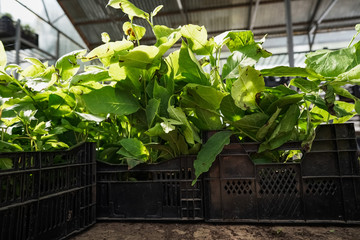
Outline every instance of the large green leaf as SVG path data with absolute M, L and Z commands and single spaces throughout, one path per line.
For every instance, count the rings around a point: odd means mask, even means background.
M 171 96 L 171 94 L 165 87 L 161 86 L 155 80 L 153 91 L 153 98 L 160 100 L 160 105 L 159 114 L 162 116 L 167 117 L 168 115 L 168 110 L 167 112 L 168 107 L 168 103 Z
M 211 41 L 208 41 L 207 36 L 207 32 L 204 26 L 200 26 L 191 24 L 190 24 L 183 26 L 181 29 L 181 33 L 183 37 L 187 38 L 188 44 L 189 44 L 189 48 L 195 53 L 201 55 L 208 55 L 212 53 L 212 51 L 213 45 Z
M 337 118 L 334 119 L 334 123 L 344 123 L 350 120 L 356 113 L 355 111 L 354 113 L 355 105 L 356 104 L 340 101 L 335 101 L 335 106 L 334 108 L 337 113 Z
M 168 28 L 167 26 L 159 25 L 155 25 L 153 29 L 153 31 L 157 39 L 155 46 L 159 48 L 159 51 L 158 56 L 162 56 L 180 39 L 181 35 L 180 28 L 176 29 Z
M 153 124 L 153 122 L 155 118 L 158 113 L 160 104 L 160 100 L 153 98 L 154 99 L 150 99 L 147 106 L 146 107 L 146 117 L 149 129 Z
M 310 95 L 305 95 L 304 98 L 305 100 L 310 102 L 321 109 L 325 110 L 326 111 L 328 110 L 324 99 L 323 100 L 320 96 Z
M 103 117 L 98 116 L 91 114 L 86 113 L 74 112 L 78 115 L 84 120 L 86 121 L 90 121 L 99 123 L 105 120 L 105 118 Z
M 238 51 L 234 51 L 227 59 L 227 61 L 224 65 L 222 71 L 222 78 L 225 79 L 229 79 L 238 78 L 239 76 L 240 69 L 239 66 L 244 67 L 249 65 L 253 65 L 257 62 L 249 61 L 251 62 L 247 61 L 248 59 L 244 54 Z
M 255 44 L 255 42 L 253 34 L 251 31 L 230 31 L 225 37 L 230 39 L 226 44 L 230 51 L 234 51 L 246 46 L 250 45 Z
M 7 63 L 7 57 L 5 49 L 2 42 L 0 40 L 0 69 L 2 72 L 5 68 Z
M 338 75 L 335 81 L 343 82 L 348 83 L 359 84 L 360 82 L 360 64 L 358 65 L 346 72 L 342 73 Z
M 281 111 L 281 110 L 279 107 L 276 112 L 272 115 L 266 124 L 260 128 L 256 134 L 256 139 L 260 141 L 264 141 L 262 140 L 268 135 L 270 128 L 271 130 L 276 123 L 276 120 L 278 117 Z
M 226 42 L 227 47 L 228 47 L 231 52 L 238 51 L 242 53 L 243 54 L 242 61 L 244 65 L 246 64 L 253 65 L 261 58 L 265 58 L 271 56 L 272 54 L 262 48 L 263 39 L 259 42 L 255 42 L 253 34 L 251 31 L 232 31 L 227 34 L 226 38 L 230 38 Z
M 189 83 L 197 83 L 203 85 L 210 85 L 209 79 L 207 77 L 204 71 L 198 62 L 190 48 L 183 42 L 181 48 L 179 56 L 178 65 L 179 63 L 179 71 L 184 78 L 183 80 Z
M 139 108 L 139 104 L 137 100 L 127 91 L 116 89 L 110 86 L 106 86 L 99 89 L 93 90 L 87 94 L 82 95 L 80 96 L 90 113 L 97 114 L 106 114 L 111 113 L 119 115 L 127 115 L 136 112 Z
M 223 128 L 223 124 L 218 113 L 214 113 L 213 111 L 208 111 L 210 110 L 200 108 L 196 108 L 195 111 L 197 117 L 199 122 L 197 123 L 201 126 L 196 126 L 201 130 L 218 130 Z
M 360 100 L 356 100 L 355 103 L 355 107 L 354 105 L 356 113 L 359 114 L 360 114 Z
M 101 45 L 95 48 L 86 55 L 87 56 L 82 58 L 82 60 L 86 62 L 95 59 L 100 59 L 105 66 L 109 66 L 112 60 L 111 59 L 115 57 L 117 63 L 118 63 L 118 59 L 116 57 L 119 54 L 126 54 L 128 50 L 133 49 L 134 45 L 131 41 L 123 40 L 122 41 L 110 42 Z
M 311 70 L 325 77 L 336 77 L 341 74 L 348 71 L 357 65 L 360 59 L 360 51 L 357 51 L 357 46 L 352 46 L 352 47 L 335 50 L 328 50 L 326 49 L 313 52 L 307 54 L 305 62 L 306 64 L 306 68 Z
M 21 75 L 26 78 L 34 78 L 39 77 L 43 74 L 47 67 L 39 60 L 35 58 L 25 58 L 25 60 L 31 64 L 31 65 L 27 67 L 22 71 L 21 70 Z
M 196 183 L 198 177 L 203 173 L 208 171 L 215 160 L 217 155 L 222 151 L 224 146 L 230 143 L 230 138 L 233 133 L 229 131 L 219 131 L 209 138 L 209 140 L 204 144 L 199 152 L 195 161 L 194 160 L 195 177 L 196 177 L 192 184 Z
M 309 69 L 302 68 L 298 67 L 279 66 L 269 69 L 263 69 L 260 71 L 262 75 L 267 76 L 287 77 L 302 77 L 317 78 L 321 78 L 323 77 L 319 75 Z
M 75 99 L 68 95 L 59 91 L 59 92 L 49 94 L 48 103 L 48 112 L 51 116 L 62 117 L 66 116 L 72 113 L 73 109 L 75 106 Z
M 168 106 L 168 110 L 169 116 L 173 119 L 182 123 L 185 127 L 185 128 L 183 131 L 183 133 L 187 142 L 191 144 L 195 144 L 195 140 L 196 142 L 200 142 L 200 138 L 197 132 L 193 130 L 185 114 L 181 108 L 172 106 Z
M 239 78 L 234 82 L 231 90 L 231 94 L 233 98 L 236 105 L 237 106 L 244 110 L 257 108 L 256 95 L 261 92 L 265 89 L 265 83 L 263 78 L 259 71 L 256 70 L 252 67 L 248 66 L 241 69 L 239 74 Z
M 132 17 L 137 17 L 145 19 L 149 19 L 149 14 L 138 8 L 128 0 L 110 0 L 107 5 L 117 9 L 120 9 L 129 16 L 130 19 L 134 18 Z
M 167 66 L 168 71 L 166 75 L 169 79 L 170 78 L 174 81 L 177 76 L 179 76 L 179 71 L 180 67 L 179 64 L 180 50 L 176 50 L 168 55 L 164 60 Z
M 0 71 L 0 83 L 5 82 L 5 83 L 10 82 L 14 81 L 13 80 L 13 78 L 9 76 L 6 72 L 2 71 Z
M 174 130 L 167 133 L 161 134 L 160 137 L 165 140 L 172 150 L 173 150 L 174 156 L 176 156 L 188 154 L 189 149 L 184 137 L 182 134 L 180 134 L 178 130 Z
M 2 140 L 0 140 L 0 151 L 3 152 L 13 152 L 24 151 L 21 146 L 18 145 L 18 144 L 6 142 Z M 9 160 L 4 160 L 6 167 L 10 167 L 10 163 Z M 11 165 L 12 167 L 12 164 Z
M 312 81 L 302 78 L 295 78 L 290 81 L 290 85 L 291 85 L 298 88 L 302 91 L 306 93 L 309 93 L 318 91 L 319 89 L 320 82 L 318 81 Z
M 220 105 L 223 98 L 226 94 L 226 93 L 220 91 L 214 88 L 209 86 L 205 86 L 197 84 L 190 83 L 185 86 L 183 90 L 184 91 L 184 95 L 191 99 L 192 101 L 196 102 L 197 105 L 205 109 L 207 109 L 216 110 L 220 108 Z
M 334 88 L 330 85 L 326 85 L 323 87 L 324 93 L 325 91 L 325 95 L 324 97 L 325 103 L 328 109 L 327 111 L 331 114 L 334 115 L 336 115 L 335 108 L 334 110 L 334 105 L 336 98 L 335 91 L 334 93 Z
M 26 86 L 30 89 L 35 92 L 40 92 L 52 86 L 55 83 L 52 81 L 50 82 L 46 81 L 45 82 L 43 78 L 33 78 L 35 79 L 29 78 L 27 81 Z
M 266 150 L 271 150 L 275 149 L 279 147 L 290 140 L 291 140 L 292 136 L 292 133 L 295 129 L 298 119 L 300 115 L 300 110 L 298 105 L 296 104 L 292 104 L 288 109 L 284 116 L 273 132 L 268 140 L 262 143 L 259 147 L 259 152 L 262 152 Z
M 122 55 L 119 55 L 119 60 L 120 66 L 125 66 L 139 68 L 145 69 L 149 68 L 157 57 L 158 55 L 159 50 L 157 47 L 153 46 L 140 45 L 131 50 L 126 54 Z
M 244 110 L 243 110 L 235 105 L 233 98 L 232 99 L 231 95 L 226 95 L 222 100 L 220 107 L 221 112 L 227 121 L 237 121 L 241 119 L 245 114 Z
M 13 168 L 13 163 L 12 159 L 8 158 L 0 158 L 0 169 L 5 170 Z
M 274 102 L 266 109 L 265 108 L 266 113 L 271 114 L 272 114 L 279 108 L 285 109 L 288 106 L 299 102 L 304 98 L 304 94 L 291 94 L 293 95 L 288 95 L 280 98 Z
M 107 81 L 111 80 L 110 75 L 109 77 L 109 72 L 105 70 L 97 70 L 93 71 L 90 71 L 77 74 L 71 78 L 70 82 L 70 86 L 72 85 L 76 85 L 92 81 L 99 82 Z
M 253 141 L 258 141 L 256 137 L 257 132 L 265 125 L 269 118 L 268 114 L 263 113 L 259 112 L 261 113 L 255 113 L 248 115 L 246 115 L 239 120 L 235 122 L 232 123 L 233 126 L 246 136 L 250 137 Z
M 308 93 L 315 92 L 319 90 L 320 81 L 310 81 L 304 78 L 293 78 L 295 79 L 291 79 L 290 84 L 291 85 L 298 88 L 302 91 L 306 93 Z
M 135 138 L 125 138 L 119 141 L 120 144 L 130 155 L 136 159 L 146 161 L 149 155 L 149 152 L 141 141 Z M 120 149 L 121 150 L 117 152 L 121 154 L 123 151 Z M 130 156 L 125 156 L 128 157 Z
M 86 53 L 86 50 L 78 50 L 67 54 L 59 58 L 55 64 L 55 67 L 58 71 L 60 75 L 63 80 L 67 80 L 73 76 L 77 73 L 80 67 L 80 66 L 77 62 L 77 58 L 80 57 Z

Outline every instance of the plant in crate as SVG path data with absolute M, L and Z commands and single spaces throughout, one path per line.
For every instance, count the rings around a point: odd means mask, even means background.
M 258 159 L 273 160 L 279 159 L 278 151 L 272 151 L 288 141 L 302 141 L 305 149 L 309 149 L 314 136 L 314 128 L 323 121 L 344 122 L 355 114 L 353 104 L 336 101 L 335 94 L 349 97 L 358 100 L 340 86 L 347 84 L 356 84 L 358 43 L 337 51 L 319 51 L 308 55 L 306 68 L 296 68 L 280 67 L 258 71 L 254 67 L 258 59 L 272 55 L 261 47 L 264 40 L 255 41 L 251 31 L 229 31 L 209 40 L 205 28 L 189 24 L 176 29 L 154 24 L 153 19 L 163 6 L 158 7 L 151 13 L 144 12 L 127 0 L 110 0 L 108 6 L 121 9 L 130 19 L 122 25 L 126 39 L 112 42 L 106 32 L 102 36 L 104 44 L 87 53 L 83 50 L 72 52 L 60 58 L 53 67 L 32 58 L 27 59 L 32 65 L 25 69 L 12 65 L 6 66 L 6 61 L 2 61 L 2 81 L 0 87 L 1 92 L 2 130 L 1 149 L 6 150 L 22 149 L 45 150 L 54 147 L 67 147 L 83 140 L 97 141 L 100 160 L 116 163 L 127 163 L 131 168 L 140 163 L 151 163 L 181 155 L 195 154 L 202 148 L 194 165 L 198 176 L 209 168 L 215 157 L 234 134 L 242 141 L 248 140 L 261 142 Z M 289 85 L 299 88 L 300 93 L 287 86 L 265 87 L 263 76 L 296 76 Z M 135 18 L 141 18 L 148 22 L 156 38 L 156 42 L 153 46 L 139 44 L 147 29 L 134 23 Z M 203 146 L 202 130 L 230 130 L 217 133 Z M 232 53 L 220 70 L 220 55 L 225 47 Z M 87 65 L 80 71 L 79 59 L 85 62 L 99 60 L 103 65 Z M 180 47 L 168 55 L 168 50 L 181 41 Z M 20 73 L 19 80 L 13 77 L 14 70 Z M 333 63 L 334 69 L 325 65 L 329 61 Z M 334 65 L 340 58 L 342 62 L 341 66 Z M 204 70 L 205 66 L 210 68 L 209 73 Z
M 93 141 L 97 143 L 98 159 L 104 162 L 128 165 L 132 170 L 119 166 L 99 163 L 98 193 L 102 196 L 103 185 L 110 189 L 108 180 L 121 183 L 119 189 L 112 191 L 123 193 L 102 205 L 102 200 L 98 199 L 98 208 L 103 207 L 115 214 L 114 206 L 118 208 L 118 218 L 123 212 L 133 193 L 144 209 L 135 208 L 133 217 L 161 217 L 166 216 L 173 219 L 202 218 L 202 193 L 201 183 L 194 187 L 189 186 L 193 178 L 192 157 L 176 158 L 176 156 L 198 154 L 194 164 L 196 178 L 208 171 L 218 155 L 233 137 L 238 142 L 256 142 L 259 146 L 252 160 L 258 163 L 283 162 L 300 152 L 278 150 L 283 144 L 293 141 L 301 142 L 303 151 L 309 151 L 315 137 L 315 128 L 322 123 L 343 123 L 360 111 L 359 100 L 342 87 L 348 84 L 358 84 L 359 70 L 359 42 L 337 51 L 322 50 L 307 54 L 306 68 L 275 67 L 271 69 L 255 70 L 258 59 L 272 56 L 261 47 L 265 39 L 255 41 L 252 31 L 230 31 L 209 39 L 205 27 L 190 24 L 174 28 L 154 24 L 154 18 L 163 6 L 156 7 L 151 13 L 146 13 L 126 0 L 110 0 L 108 6 L 121 9 L 130 19 L 122 25 L 126 38 L 120 41 L 112 41 L 107 33 L 102 33 L 103 44 L 88 52 L 81 50 L 64 55 L 52 67 L 34 58 L 25 59 L 32 65 L 24 69 L 15 65 L 6 65 L 6 55 L 2 44 L 0 48 L 0 126 L 1 130 L 0 151 L 40 151 L 68 147 L 84 141 Z M 287 169 L 285 165 L 274 170 L 260 169 L 262 181 L 269 175 L 294 179 L 293 186 L 297 180 L 299 170 Z M 146 31 L 145 27 L 135 24 L 137 18 L 145 20 L 150 26 L 156 38 L 155 45 L 142 45 L 141 41 Z M 265 87 L 264 76 L 294 77 L 288 86 Z M 234 188 L 253 186 L 255 181 L 225 182 L 226 193 L 232 193 Z M 320 185 L 334 186 L 325 181 L 316 179 L 308 184 L 315 193 Z M 154 188 L 158 194 L 155 198 L 143 200 L 137 193 L 152 193 Z M 0 158 L 0 168 L 12 168 L 12 159 Z M 231 53 L 221 69 L 220 57 L 225 48 Z M 134 167 L 142 163 L 155 163 L 168 159 L 175 159 L 162 164 Z M 337 95 L 352 99 L 355 104 L 337 100 Z M 142 185 L 142 177 L 150 175 L 151 180 Z M 145 170 L 139 179 L 132 173 Z M 249 172 L 255 166 L 252 162 L 250 168 L 240 169 Z M 213 129 L 216 134 L 201 134 Z M 282 212 L 282 206 L 277 201 L 276 205 Z M 80 61 L 86 62 L 85 66 L 81 69 Z M 318 162 L 314 161 L 314 166 L 323 166 Z M 19 78 L 14 78 L 15 72 L 19 73 Z M 125 187 L 123 180 L 130 184 Z M 165 172 L 162 166 L 168 166 Z M 355 30 L 360 31 L 358 24 Z M 212 198 L 218 201 L 219 196 Z
M 356 34 L 346 48 L 335 50 L 320 50 L 306 54 L 306 68 L 280 66 L 270 69 L 264 69 L 257 71 L 250 67 L 244 67 L 238 66 L 238 72 L 230 82 L 225 71 L 234 63 L 231 55 L 223 68 L 222 76 L 227 84 L 231 82 L 231 89 L 228 96 L 232 101 L 226 104 L 226 108 L 220 108 L 222 117 L 227 124 L 227 129 L 232 130 L 215 133 L 202 148 L 194 164 L 197 176 L 204 172 L 208 171 L 215 158 L 230 141 L 230 137 L 234 134 L 238 134 L 241 138 L 260 143 L 258 153 L 253 155 L 253 161 L 261 163 L 286 161 L 301 151 L 278 151 L 277 148 L 290 141 L 298 141 L 302 142 L 301 146 L 303 151 L 309 151 L 315 136 L 315 128 L 322 123 L 343 123 L 351 119 L 355 114 L 360 112 L 360 100 L 342 87 L 349 84 L 358 84 L 359 70 L 359 42 L 352 44 L 355 38 L 360 33 L 360 26 L 356 25 Z M 293 77 L 289 86 L 265 87 L 261 76 Z M 338 96 L 352 100 L 352 102 L 338 100 Z M 227 109 L 230 105 L 232 111 L 229 116 Z M 249 68 L 253 71 L 252 76 Z

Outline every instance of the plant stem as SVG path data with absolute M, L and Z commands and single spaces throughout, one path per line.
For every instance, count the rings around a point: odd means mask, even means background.
M 350 47 L 352 43 L 358 35 L 360 32 L 357 32 L 353 37 L 348 46 L 348 49 Z
M 137 42 L 138 47 L 140 44 L 136 31 L 136 29 L 134 27 L 133 22 L 133 18 L 131 18 L 131 25 L 132 29 L 134 32 L 135 37 Z
M 307 134 L 311 133 L 310 132 L 311 116 L 309 106 L 305 100 L 305 104 L 307 113 Z
M 330 117 L 330 113 L 328 113 L 327 119 L 326 123 L 329 124 Z
M 12 77 L 13 81 L 29 96 L 37 107 L 40 109 L 37 103 L 30 93 L 30 92 L 25 89 L 27 88 L 24 88 L 16 78 Z

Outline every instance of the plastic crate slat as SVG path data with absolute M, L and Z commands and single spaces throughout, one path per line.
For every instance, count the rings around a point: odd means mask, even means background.
M 95 145 L 91 143 L 84 143 L 72 149 L 63 151 L 49 152 L 1 153 L 0 156 L 15 158 L 22 160 L 19 164 L 14 164 L 14 169 L 4 171 L 0 171 L 0 225 L 1 223 L 0 235 L 1 239 L 61 239 L 92 225 L 95 221 L 95 216 L 94 212 L 96 201 L 94 197 L 96 189 L 95 186 L 96 182 L 95 154 Z M 57 164 L 57 161 L 66 161 L 62 164 Z M 81 194 L 85 194 L 84 198 L 80 198 Z M 85 215 L 88 220 L 83 222 Z M 81 220 L 84 224 L 78 224 Z M 62 156 L 55 159 L 56 156 Z M 91 176 L 86 180 L 83 179 Z M 83 209 L 81 213 L 79 209 Z M 88 155 L 86 151 L 90 152 Z
M 359 163 L 357 157 L 357 147 L 353 124 L 339 124 L 335 125 L 322 125 L 317 128 L 312 150 L 308 153 L 303 154 L 301 161 L 296 163 L 290 163 L 254 164 L 248 154 L 244 154 L 244 150 L 234 151 L 245 147 L 237 146 L 231 146 L 232 151 L 223 151 L 216 160 L 210 170 L 203 179 L 205 186 L 205 220 L 211 222 L 301 222 L 306 223 L 310 222 L 333 223 L 360 223 L 360 182 Z M 243 170 L 254 166 L 253 173 Z M 279 149 L 291 149 L 291 143 Z M 254 189 L 254 193 L 250 193 L 247 189 Z M 255 145 L 250 149 L 258 149 Z
M 203 192 L 201 180 L 195 186 L 191 186 L 194 174 L 193 163 L 195 156 L 186 156 L 173 159 L 159 164 L 149 165 L 140 165 L 130 170 L 123 166 L 119 166 L 98 162 L 97 167 L 97 199 L 98 203 L 97 210 L 97 218 L 102 220 L 129 219 L 140 219 L 145 220 L 150 218 L 153 220 L 161 220 L 170 219 L 178 221 L 185 220 L 203 219 L 203 200 L 202 196 Z M 138 181 L 126 181 L 129 174 Z M 149 205 L 148 211 L 144 205 Z M 150 210 L 154 214 L 149 214 Z

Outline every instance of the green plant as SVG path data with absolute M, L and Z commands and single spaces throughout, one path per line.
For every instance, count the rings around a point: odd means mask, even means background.
M 34 58 L 27 59 L 32 65 L 24 69 L 14 65 L 6 65 L 6 56 L 2 46 L 0 56 L 0 126 L 2 130 L 0 151 L 29 150 L 45 150 L 70 146 L 83 141 L 96 141 L 99 160 L 116 163 L 127 163 L 131 168 L 140 163 L 152 163 L 184 154 L 199 154 L 195 162 L 196 176 L 208 170 L 218 153 L 234 134 L 242 141 L 258 141 L 262 143 L 257 158 L 271 161 L 280 158 L 276 148 L 289 141 L 302 141 L 305 149 L 310 149 L 315 126 L 325 121 L 344 122 L 355 114 L 353 104 L 335 101 L 335 94 L 344 95 L 356 100 L 356 110 L 359 101 L 340 86 L 346 83 L 357 83 L 352 76 L 358 74 L 357 62 L 352 62 L 328 76 L 319 65 L 324 65 L 328 60 L 321 60 L 320 52 L 308 54 L 307 69 L 281 67 L 259 71 L 253 68 L 259 59 L 272 55 L 261 47 L 265 39 L 255 41 L 252 31 L 230 31 L 209 39 L 205 27 L 189 24 L 175 29 L 160 25 L 154 25 L 153 19 L 163 6 L 158 7 L 151 13 L 144 12 L 127 0 L 110 0 L 107 6 L 119 8 L 128 15 L 130 21 L 123 24 L 125 39 L 113 42 L 107 33 L 102 33 L 103 44 L 87 53 L 84 49 L 62 56 L 53 67 Z M 265 87 L 263 76 L 298 76 L 290 83 L 302 91 L 298 92 L 287 86 Z M 149 23 L 156 38 L 155 45 L 140 45 L 146 29 L 133 23 L 135 17 L 144 19 Z M 347 49 L 328 54 L 336 61 L 358 57 L 358 42 Z M 204 146 L 201 137 L 202 131 L 225 130 L 215 134 Z M 226 48 L 232 53 L 220 70 L 220 54 Z M 168 54 L 177 42 L 181 42 L 181 47 Z M 79 61 L 91 63 L 80 70 Z M 286 152 L 283 160 L 296 153 Z M 19 79 L 14 78 L 14 71 L 20 74 Z M 210 72 L 203 70 L 206 65 L 210 66 Z M 28 112 L 31 117 L 23 119 Z M 326 93 L 324 98 L 320 92 Z M 97 59 L 102 65 L 96 64 Z
M 322 123 L 343 123 L 352 118 L 356 113 L 360 113 L 360 100 L 348 92 L 343 86 L 350 84 L 358 84 L 360 73 L 359 59 L 360 55 L 360 42 L 351 44 L 360 31 L 360 25 L 356 25 L 356 33 L 348 47 L 338 50 L 320 50 L 306 54 L 306 67 L 302 68 L 281 66 L 270 69 L 264 69 L 257 72 L 252 69 L 253 73 L 244 74 L 249 68 L 241 68 L 232 87 L 231 95 L 236 106 L 247 112 L 236 121 L 231 121 L 224 113 L 224 119 L 228 120 L 229 128 L 243 136 L 248 136 L 252 141 L 261 142 L 256 158 L 262 161 L 279 161 L 280 157 L 277 148 L 289 141 L 301 141 L 304 152 L 310 150 L 312 142 L 315 136 L 315 127 Z M 202 148 L 195 163 L 196 177 L 208 170 L 217 155 L 221 152 L 223 144 L 229 143 L 231 132 L 224 136 L 217 133 Z M 268 88 L 263 85 L 262 76 L 293 77 L 289 86 L 280 86 L 272 88 Z M 338 96 L 353 100 L 353 103 L 337 100 Z M 287 152 L 289 157 L 297 153 Z M 255 85 L 250 83 L 257 80 L 260 81 Z M 290 88 L 292 86 L 300 91 L 295 91 Z

